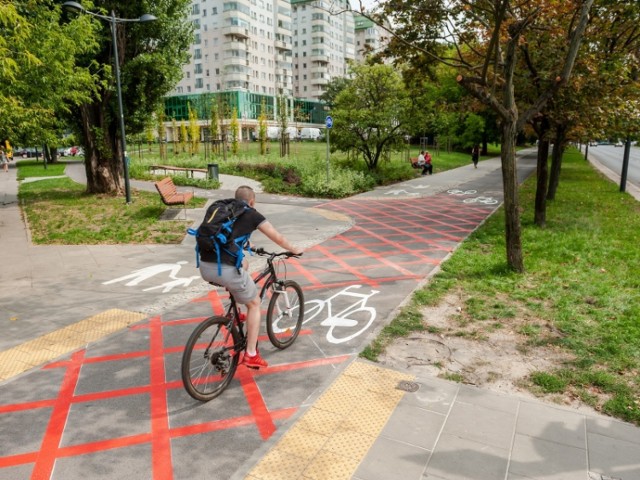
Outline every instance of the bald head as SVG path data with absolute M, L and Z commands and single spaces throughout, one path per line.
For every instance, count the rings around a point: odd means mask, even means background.
M 236 189 L 235 195 L 235 199 L 244 201 L 248 204 L 252 204 L 255 200 L 255 193 L 251 187 L 247 186 L 241 186 Z

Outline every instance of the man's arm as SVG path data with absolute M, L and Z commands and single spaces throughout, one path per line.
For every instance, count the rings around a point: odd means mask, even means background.
M 279 232 L 275 228 L 269 221 L 264 221 L 258 226 L 258 230 L 264 234 L 268 238 L 282 248 L 295 254 L 299 254 L 303 253 L 303 249 L 292 244 Z

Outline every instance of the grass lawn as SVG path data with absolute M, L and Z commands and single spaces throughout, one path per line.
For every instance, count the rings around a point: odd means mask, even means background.
M 183 239 L 188 225 L 184 220 L 158 221 L 166 208 L 156 193 L 135 191 L 135 201 L 126 206 L 122 197 L 99 195 L 89 195 L 85 193 L 85 186 L 78 184 L 67 178 L 55 178 L 20 184 L 19 199 L 28 222 L 33 242 L 37 244 L 141 244 L 156 243 L 161 244 L 180 243 Z M 190 204 L 203 207 L 206 199 L 193 199 Z M 18 163 L 21 174 L 24 161 Z
M 47 164 L 45 165 L 42 161 L 38 161 L 34 159 L 30 160 L 26 160 L 16 159 L 18 167 L 17 179 L 21 180 L 32 177 L 41 177 L 60 176 L 64 175 L 65 166 L 63 163 Z
M 529 179 L 521 189 L 522 223 L 526 273 L 520 276 L 506 269 L 503 209 L 494 215 L 462 245 L 423 289 L 415 293 L 412 301 L 363 353 L 365 357 L 375 360 L 393 338 L 405 336 L 412 331 L 428 330 L 432 327 L 424 323 L 420 308 L 425 305 L 438 305 L 447 293 L 454 292 L 465 300 L 464 307 L 447 335 L 467 335 L 479 341 L 492 329 L 516 329 L 524 338 L 524 348 L 551 346 L 565 350 L 570 360 L 548 371 L 537 371 L 527 379 L 527 387 L 537 394 L 567 393 L 608 414 L 640 425 L 640 242 L 640 203 L 627 194 L 619 194 L 617 186 L 601 177 L 576 150 L 570 150 L 564 157 L 560 184 L 556 200 L 548 203 L 547 227 L 542 229 L 533 224 L 535 185 L 535 176 Z

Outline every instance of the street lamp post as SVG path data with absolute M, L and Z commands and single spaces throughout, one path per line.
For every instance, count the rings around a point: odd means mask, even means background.
M 131 203 L 131 197 L 129 177 L 129 169 L 127 153 L 123 107 L 120 73 L 118 46 L 116 34 L 116 27 L 117 23 L 139 23 L 157 20 L 155 16 L 149 14 L 145 14 L 136 19 L 125 19 L 116 17 L 113 9 L 110 16 L 103 15 L 86 10 L 83 6 L 76 2 L 72 1 L 66 1 L 62 6 L 67 9 L 85 13 L 110 23 L 114 53 L 114 61 L 116 77 L 116 85 L 118 101 L 120 130 L 121 136 L 122 159 L 126 199 L 127 204 Z

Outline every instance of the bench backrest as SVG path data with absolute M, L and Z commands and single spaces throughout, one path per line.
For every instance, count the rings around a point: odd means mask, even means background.
M 175 185 L 170 177 L 167 177 L 155 183 L 156 188 L 162 197 L 166 198 L 174 195 L 178 192 Z

